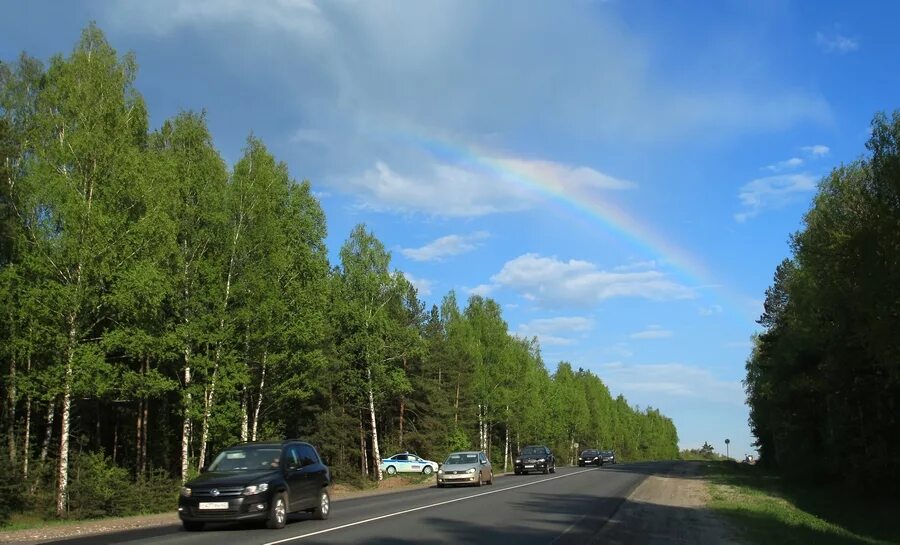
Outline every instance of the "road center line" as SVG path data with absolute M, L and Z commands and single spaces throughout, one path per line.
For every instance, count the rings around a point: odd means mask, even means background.
M 453 499 L 383 515 L 309 533 L 265 543 L 262 545 L 276 545 L 327 533 L 355 526 L 377 521 L 418 511 L 479 497 L 494 494 L 564 478 L 570 477 L 590 471 L 594 471 L 597 469 L 588 469 L 566 474 L 521 484 L 504 488 L 480 493 Z

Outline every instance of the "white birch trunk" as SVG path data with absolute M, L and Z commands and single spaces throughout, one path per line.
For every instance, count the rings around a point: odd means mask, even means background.
M 373 460 L 373 464 L 376 474 L 377 481 L 381 481 L 383 477 L 380 465 L 381 461 L 378 439 L 377 430 L 376 413 L 374 403 L 374 396 L 371 372 L 371 368 L 367 366 L 368 392 L 368 396 L 370 419 L 372 438 Z
M 16 405 L 17 400 L 16 381 L 16 358 L 14 354 L 10 360 L 6 418 L 8 423 L 7 432 L 8 446 L 8 454 L 9 460 L 12 465 L 16 465 L 17 455 L 17 449 L 15 437 Z
M 187 482 L 189 471 L 189 454 L 191 434 L 190 416 L 191 394 L 189 388 L 191 384 L 191 368 L 190 364 L 191 352 L 189 347 L 184 348 L 184 373 L 183 406 L 182 438 L 181 467 L 181 478 L 182 482 Z
M 247 397 L 246 386 L 242 387 L 240 406 L 241 418 L 241 442 L 247 442 L 249 435 L 249 412 L 250 408 L 247 401 Z
M 52 399 L 48 404 L 48 410 L 46 420 L 46 425 L 44 438 L 40 455 L 40 461 L 43 462 L 47 459 L 49 452 L 49 448 L 52 438 L 52 434 L 55 417 L 55 403 Z
M 263 396 L 267 366 L 267 349 L 263 354 L 260 382 L 259 385 L 259 391 L 255 408 L 252 426 L 252 441 L 257 441 L 257 436 L 260 409 L 263 401 Z
M 75 324 L 76 318 L 73 314 L 69 316 L 69 344 L 67 352 L 61 418 L 60 448 L 57 474 L 58 478 L 56 496 L 56 514 L 61 517 L 66 513 L 67 501 L 69 447 L 69 435 L 71 404 L 71 393 L 73 376 L 74 354 L 74 347 L 76 336 Z
M 505 434 L 504 461 L 504 465 L 503 467 L 505 473 L 508 470 L 508 466 L 510 458 L 510 438 L 509 427 L 510 426 L 506 425 Z

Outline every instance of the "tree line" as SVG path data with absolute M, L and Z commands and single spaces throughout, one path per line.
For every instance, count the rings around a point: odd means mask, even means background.
M 750 423 L 758 444 L 762 463 L 777 466 L 784 474 L 815 481 L 847 482 L 867 489 L 890 489 L 889 483 L 900 484 L 900 418 L 900 191 L 900 110 L 889 117 L 880 113 L 873 118 L 867 156 L 835 169 L 822 180 L 800 230 L 791 237 L 792 256 L 776 267 L 773 284 L 766 292 L 764 312 L 758 322 L 763 326 L 747 364 L 745 384 L 751 411 Z
M 96 26 L 90 25 L 69 56 L 55 55 L 46 65 L 26 55 L 0 66 L 0 342 L 3 456 L 0 486 L 32 499 L 21 504 L 65 516 L 73 504 L 89 505 L 105 487 L 88 485 L 86 474 L 148 485 L 191 478 L 221 448 L 240 441 L 302 437 L 313 441 L 341 481 L 381 480 L 379 459 L 403 448 L 437 460 L 453 449 L 479 448 L 505 468 L 520 445 L 545 442 L 571 460 L 577 445 L 612 448 L 625 460 L 678 457 L 674 423 L 654 409 L 631 407 L 621 395 L 614 398 L 598 376 L 561 361 L 552 374 L 545 365 L 537 341 L 512 335 L 495 300 L 474 296 L 461 304 L 452 291 L 428 310 L 403 274 L 392 267 L 390 253 L 364 224 L 354 228 L 341 248 L 338 263 L 329 263 L 325 215 L 308 182 L 297 182 L 259 139 L 249 137 L 240 159 L 229 168 L 216 149 L 202 113 L 183 112 L 151 131 L 146 104 L 134 85 L 137 63 L 132 55 L 119 56 Z M 53 490 L 51 507 L 35 499 L 41 490 Z

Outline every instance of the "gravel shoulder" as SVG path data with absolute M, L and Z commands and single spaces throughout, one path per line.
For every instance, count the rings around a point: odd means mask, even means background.
M 649 475 L 634 491 L 595 537 L 594 543 L 613 545 L 738 545 L 736 531 L 706 506 L 710 499 L 707 482 L 701 476 L 702 464 L 690 462 L 676 463 L 667 475 Z

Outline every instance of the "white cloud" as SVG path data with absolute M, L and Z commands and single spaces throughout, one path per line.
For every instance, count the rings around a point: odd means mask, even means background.
M 613 271 L 619 272 L 628 271 L 643 270 L 652 269 L 656 269 L 659 264 L 656 260 L 646 260 L 644 261 L 636 261 L 625 265 L 621 265 L 613 267 Z
M 817 144 L 818 145 L 805 146 L 801 148 L 803 152 L 807 153 L 810 157 L 823 157 L 829 154 L 830 150 L 828 146 Z
M 563 305 L 582 307 L 594 305 L 606 299 L 616 297 L 640 297 L 655 300 L 694 298 L 693 290 L 669 279 L 664 273 L 652 270 L 635 272 L 610 272 L 599 270 L 592 262 L 577 260 L 561 261 L 554 257 L 544 257 L 530 252 L 509 261 L 490 279 L 494 284 L 515 290 L 524 297 L 536 301 L 545 306 L 556 307 Z
M 649 394 L 660 403 L 664 398 L 675 399 L 694 398 L 723 404 L 739 406 L 744 405 L 745 395 L 740 380 L 730 381 L 719 379 L 706 369 L 681 363 L 625 365 L 617 361 L 612 364 L 602 364 L 598 366 L 598 374 L 610 387 L 614 391 L 620 391 L 629 399 L 635 398 L 646 399 Z
M 419 174 L 402 174 L 381 160 L 361 174 L 333 182 L 345 191 L 354 195 L 362 206 L 370 209 L 408 213 L 416 212 L 445 217 L 466 217 L 524 210 L 533 207 L 544 198 L 541 193 L 521 183 L 520 179 L 538 180 L 545 189 L 575 195 L 590 193 L 600 190 L 617 190 L 635 187 L 632 182 L 618 179 L 586 166 L 571 166 L 544 160 L 516 158 L 497 155 L 486 155 L 482 165 L 460 165 L 438 162 L 425 158 L 416 170 Z
M 643 331 L 632 333 L 629 338 L 636 339 L 654 339 L 669 338 L 673 336 L 673 332 L 669 330 L 663 329 L 657 325 L 650 325 Z
M 817 183 L 814 177 L 805 173 L 800 174 L 778 175 L 756 179 L 744 185 L 739 192 L 739 198 L 744 210 L 734 215 L 736 221 L 743 222 L 767 210 L 778 209 L 792 203 L 800 201 L 808 194 L 814 191 Z
M 464 286 L 463 291 L 468 294 L 484 297 L 489 296 L 498 286 L 491 284 L 481 284 L 471 288 L 465 287 Z
M 720 314 L 723 312 L 723 307 L 717 304 L 713 304 L 706 307 L 701 307 L 698 311 L 701 316 L 710 316 Z
M 575 343 L 576 339 L 572 338 L 572 333 L 582 333 L 592 330 L 594 323 L 590 318 L 575 316 L 571 317 L 560 317 L 536 319 L 520 325 L 516 334 L 524 338 L 537 337 L 542 345 L 570 345 Z
M 400 251 L 408 258 L 417 261 L 429 261 L 440 260 L 446 257 L 458 255 L 475 250 L 480 245 L 479 242 L 489 237 L 489 233 L 482 231 L 467 235 L 448 235 L 437 239 L 419 248 L 405 248 Z
M 846 53 L 854 51 L 859 48 L 859 41 L 836 32 L 825 33 L 820 31 L 816 35 L 816 42 L 825 52 L 829 53 L 833 52 Z
M 433 282 L 428 280 L 416 277 L 409 273 L 403 271 L 403 275 L 416 289 L 419 296 L 427 296 L 431 295 L 432 291 Z
M 803 159 L 796 157 L 792 157 L 792 158 L 785 160 L 766 166 L 766 170 L 777 172 L 794 169 L 799 167 L 803 165 L 804 163 Z

